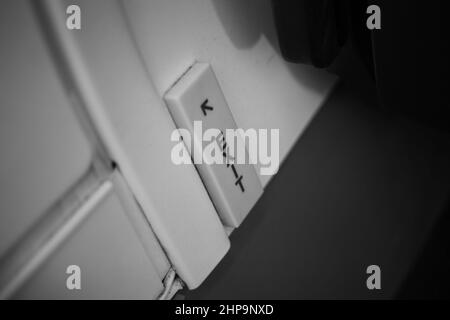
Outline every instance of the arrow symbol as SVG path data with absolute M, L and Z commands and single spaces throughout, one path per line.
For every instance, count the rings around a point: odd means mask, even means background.
M 208 99 L 206 99 L 201 105 L 201 109 L 205 117 L 207 114 L 207 110 L 211 110 L 212 112 L 213 108 L 213 107 L 207 105 L 208 101 Z

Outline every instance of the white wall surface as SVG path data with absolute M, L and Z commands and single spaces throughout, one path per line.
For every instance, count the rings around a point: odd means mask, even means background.
M 120 191 L 114 188 L 71 233 L 67 238 L 30 279 L 13 297 L 19 299 L 155 299 L 163 290 L 161 278 L 146 251 L 127 216 L 126 208 L 121 200 Z M 69 265 L 77 265 L 80 269 L 81 290 L 68 290 L 66 283 L 68 276 L 66 270 Z
M 0 10 L 0 90 L 0 148 L 1 152 L 0 171 L 0 257 L 35 223 L 39 220 L 46 211 L 87 171 L 92 160 L 93 148 L 81 128 L 59 78 L 28 1 L 8 1 L 5 5 L 6 10 Z
M 128 22 L 136 39 L 136 43 L 151 79 L 161 97 L 169 88 L 187 69 L 195 61 L 209 62 L 214 70 L 238 126 L 245 129 L 252 128 L 261 129 L 280 128 L 280 158 L 284 159 L 299 136 L 327 96 L 336 80 L 335 76 L 308 66 L 287 63 L 281 57 L 278 48 L 269 0 L 149 0 L 128 0 L 121 2 L 128 18 Z M 270 176 L 260 176 L 263 186 L 269 181 Z

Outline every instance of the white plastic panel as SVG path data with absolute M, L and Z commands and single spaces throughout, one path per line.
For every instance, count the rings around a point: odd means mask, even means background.
M 91 160 L 93 152 L 73 113 L 48 52 L 31 9 L 30 1 L 18 0 L 9 0 L 2 4 L 6 10 L 0 10 L 0 81 L 2 85 L 0 97 L 0 148 L 1 152 L 0 171 L 0 256 L 30 228 L 54 202 L 86 172 Z
M 46 1 L 46 11 L 51 20 L 50 30 L 56 33 L 52 35 L 61 43 L 61 55 L 65 60 L 71 73 L 73 84 L 81 93 L 83 101 L 111 157 L 118 165 L 127 183 L 146 215 L 155 233 L 177 272 L 190 288 L 195 288 L 200 284 L 220 261 L 229 248 L 229 240 L 194 166 L 178 166 L 172 163 L 170 156 L 173 145 L 170 139 L 172 133 L 176 128 L 162 99 L 157 93 L 146 72 L 128 29 L 118 2 L 108 0 L 98 1 Z M 82 12 L 82 32 L 72 32 L 65 28 L 65 8 L 70 4 L 80 5 Z
M 238 156 L 236 152 L 238 145 L 244 146 L 242 137 L 238 135 L 230 141 L 226 139 L 227 131 L 238 129 L 210 65 L 206 63 L 195 63 L 176 83 L 165 95 L 165 99 L 176 124 L 183 136 L 183 140 L 196 166 L 222 220 L 226 226 L 238 227 L 262 194 L 263 190 L 254 166 L 248 162 L 248 155 L 244 147 L 244 156 L 239 155 L 246 163 L 238 163 Z M 217 160 L 211 158 L 211 153 L 218 154 L 220 163 L 213 163 Z M 214 151 L 210 153 L 206 151 L 211 145 L 215 146 Z M 209 129 L 214 136 L 206 137 Z M 184 136 L 185 129 L 190 136 Z M 209 141 L 203 141 L 204 137 Z
M 279 52 L 271 11 L 270 0 L 128 0 L 121 1 L 149 74 L 156 88 L 158 94 L 162 97 L 167 89 L 196 61 L 208 62 L 212 66 L 238 127 L 245 129 L 280 129 L 280 162 L 285 158 L 299 136 L 327 96 L 336 81 L 336 77 L 308 66 L 284 62 Z M 264 187 L 272 176 L 260 176 Z
M 128 218 L 119 196 L 114 192 L 108 195 L 81 223 L 58 249 L 49 258 L 16 294 L 13 298 L 22 299 L 155 299 L 163 290 L 162 279 L 157 270 L 149 259 L 148 255 L 138 237 Z M 69 276 L 66 272 L 69 265 L 76 265 L 80 267 L 81 290 L 69 290 L 66 285 L 66 281 Z

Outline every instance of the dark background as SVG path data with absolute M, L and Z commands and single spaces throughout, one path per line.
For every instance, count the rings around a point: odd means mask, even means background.
M 450 298 L 450 215 L 449 206 L 450 184 L 450 149 L 448 91 L 448 34 L 445 27 L 443 2 L 415 3 L 408 1 L 375 1 L 382 9 L 382 30 L 374 35 L 373 42 L 376 61 L 376 82 L 358 51 L 351 44 L 347 44 L 330 70 L 342 76 L 340 84 L 304 133 L 258 203 L 239 229 L 232 234 L 230 252 L 201 287 L 193 292 L 184 292 L 187 299 L 325 299 L 364 298 L 436 299 Z M 380 265 L 382 275 L 382 291 L 369 291 L 366 287 L 366 267 L 372 264 Z

